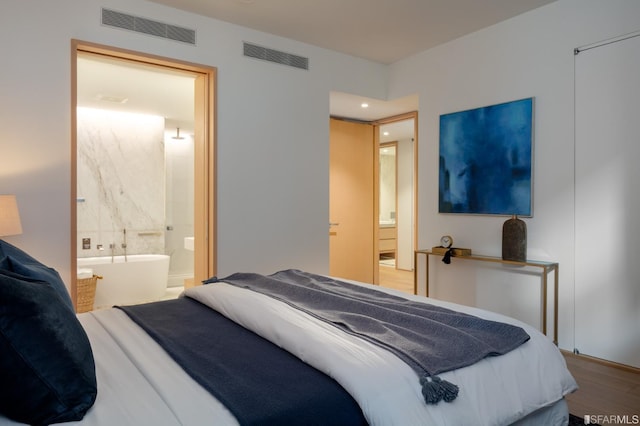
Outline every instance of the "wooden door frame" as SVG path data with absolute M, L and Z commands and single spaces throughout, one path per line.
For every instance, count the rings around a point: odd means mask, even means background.
M 216 85 L 217 68 L 129 50 L 72 39 L 71 44 L 71 188 L 70 213 L 71 297 L 75 307 L 77 300 L 77 279 L 75 271 L 77 270 L 77 58 L 79 52 L 93 53 L 118 59 L 132 61 L 193 74 L 195 78 L 195 115 L 194 142 L 195 146 L 194 183 L 194 239 L 194 281 L 199 282 L 216 274 L 217 269 L 216 195 Z
M 413 119 L 414 123 L 413 164 L 413 225 L 413 233 L 412 237 L 413 241 L 413 248 L 415 251 L 417 247 L 418 225 L 418 139 L 418 112 L 414 111 L 374 121 L 374 133 L 376 137 L 376 146 L 380 147 L 379 136 L 380 126 L 386 124 Z M 376 199 L 375 203 L 379 203 L 379 158 L 376 158 L 375 172 L 377 181 L 375 185 Z M 375 240 L 377 243 L 379 236 L 379 226 L 375 226 Z M 377 270 L 375 275 L 376 279 L 375 283 L 378 284 L 379 274 Z M 376 215 L 380 212 L 376 209 Z M 375 223 L 378 223 L 377 215 Z M 378 249 L 376 244 L 376 256 Z M 414 270 L 417 266 L 413 265 Z

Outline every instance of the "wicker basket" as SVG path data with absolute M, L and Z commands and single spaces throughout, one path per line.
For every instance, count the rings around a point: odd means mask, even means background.
M 97 280 L 103 277 L 94 274 L 92 277 L 86 278 L 77 279 L 77 313 L 81 313 L 86 312 L 93 310 L 93 308 L 95 297 Z

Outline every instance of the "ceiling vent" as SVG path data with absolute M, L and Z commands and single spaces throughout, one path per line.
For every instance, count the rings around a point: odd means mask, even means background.
M 103 25 L 123 29 L 176 41 L 194 45 L 196 44 L 196 34 L 195 30 L 189 29 L 127 14 L 103 8 L 101 19 Z
M 281 64 L 306 70 L 309 70 L 309 59 L 304 57 L 268 48 L 245 42 L 243 44 L 244 56 Z

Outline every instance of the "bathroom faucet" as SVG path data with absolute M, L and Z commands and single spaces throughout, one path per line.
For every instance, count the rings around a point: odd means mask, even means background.
M 114 263 L 114 260 L 115 244 L 110 242 L 109 247 L 111 251 L 111 263 Z
M 122 244 L 121 245 L 121 246 L 124 250 L 124 259 L 126 263 L 127 261 L 127 236 L 126 229 L 123 229 L 123 237 L 124 239 Z

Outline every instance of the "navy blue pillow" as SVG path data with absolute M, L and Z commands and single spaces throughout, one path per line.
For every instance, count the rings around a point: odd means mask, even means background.
M 49 283 L 57 292 L 66 305 L 75 313 L 72 301 L 64 283 L 59 274 L 56 270 L 45 265 L 40 262 L 20 249 L 0 239 L 0 259 L 5 258 L 0 264 L 0 269 L 6 269 L 17 273 L 25 277 Z
M 0 413 L 16 421 L 36 425 L 81 420 L 95 401 L 97 390 L 94 359 L 88 338 L 77 318 L 50 283 L 26 278 L 6 270 L 0 270 Z

